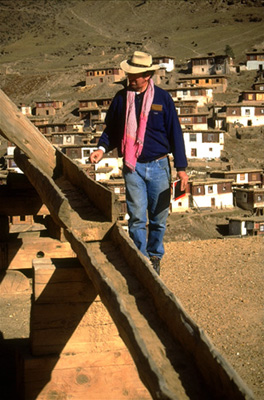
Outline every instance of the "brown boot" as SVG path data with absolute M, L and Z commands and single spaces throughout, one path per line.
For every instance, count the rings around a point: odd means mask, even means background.
M 150 259 L 150 261 L 154 269 L 157 273 L 159 276 L 160 274 L 160 259 L 156 256 L 151 256 Z

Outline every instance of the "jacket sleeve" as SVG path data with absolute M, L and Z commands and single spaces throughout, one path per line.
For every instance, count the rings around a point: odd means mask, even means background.
M 172 99 L 169 94 L 168 96 L 165 117 L 165 122 L 168 136 L 169 144 L 170 142 L 171 151 L 174 157 L 174 165 L 177 170 L 185 170 L 188 164 L 185 151 L 185 147 L 183 135 L 179 120 L 175 106 Z
M 98 143 L 98 147 L 100 146 L 104 147 L 106 152 L 110 151 L 117 147 L 120 148 L 122 136 L 124 128 L 123 106 L 124 100 L 121 92 L 118 92 L 113 99 L 109 108 L 106 115 L 105 122 L 105 128 L 100 138 Z

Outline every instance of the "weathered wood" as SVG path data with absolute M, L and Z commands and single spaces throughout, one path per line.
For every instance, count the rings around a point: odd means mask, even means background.
M 96 182 L 87 175 L 84 170 L 80 168 L 69 158 L 64 154 L 58 150 L 56 152 L 57 164 L 61 166 L 61 172 L 63 176 L 73 184 L 84 191 L 88 197 L 95 207 L 103 213 L 109 221 L 115 221 L 118 217 L 120 209 L 119 203 L 117 197 L 113 192 L 102 185 Z
M 23 380 L 20 384 L 20 391 L 24 392 L 24 399 L 47 399 L 52 391 L 59 395 L 63 393 L 70 393 L 72 399 L 99 398 L 107 398 L 134 399 L 141 398 L 150 400 L 150 395 L 140 381 L 132 358 L 120 337 L 116 327 L 107 310 L 102 303 L 92 283 L 77 259 L 43 259 L 33 260 L 34 275 L 33 280 L 33 290 L 34 294 L 31 315 L 31 353 L 35 357 L 20 354 L 20 358 Z M 37 294 L 39 285 L 45 284 L 46 288 Z M 49 291 L 50 283 L 58 289 Z M 64 284 L 69 284 L 66 291 L 62 288 Z M 73 288 L 72 292 L 67 291 L 70 284 Z M 87 289 L 83 290 L 85 284 Z M 38 358 L 39 354 L 43 358 Z
M 45 220 L 45 226 L 47 229 L 48 233 L 50 237 L 58 240 L 64 242 L 66 241 L 66 239 L 64 235 L 64 231 L 62 227 L 55 222 L 53 218 L 49 215 L 46 215 Z
M 6 96 L 4 92 L 0 90 L 0 101 L 1 105 L 0 112 L 0 131 L 2 131 L 3 136 L 9 140 L 18 147 L 33 160 L 35 160 L 38 164 L 49 176 L 53 176 L 53 171 L 56 165 L 55 153 L 55 149 L 51 144 L 30 121 L 29 119 L 20 112 L 11 100 Z
M 126 234 L 117 223 L 111 231 L 110 236 L 122 252 L 126 257 L 127 262 L 139 277 L 145 288 L 149 292 L 158 313 L 175 339 L 180 342 L 183 347 L 188 353 L 192 355 L 194 361 L 198 367 L 209 387 L 214 387 L 219 396 L 221 394 L 227 398 L 253 398 L 253 394 L 229 363 L 225 360 L 202 329 L 190 318 L 179 301 L 159 279 L 159 282 L 151 280 L 149 272 L 139 261 L 138 252 L 137 247 L 127 241 Z
M 35 259 L 32 261 L 34 276 L 33 282 L 34 286 L 34 290 L 33 295 L 35 304 L 50 303 L 61 304 L 65 303 L 86 302 L 90 303 L 94 301 L 96 294 L 93 284 L 88 278 L 86 273 L 77 258 L 68 258 L 64 257 L 60 259 L 52 257 L 53 262 L 50 258 Z
M 112 222 L 108 222 L 102 212 L 95 208 L 86 195 L 81 190 L 77 190 L 64 176 L 59 176 L 55 181 L 49 176 L 39 169 L 36 163 L 17 151 L 15 156 L 16 162 L 28 177 L 30 181 L 48 208 L 55 222 L 62 227 L 73 227 L 80 232 L 85 231 L 86 240 L 101 240 L 112 225 Z M 113 204 L 106 201 L 105 206 L 111 208 Z
M 42 256 L 53 258 L 76 257 L 75 253 L 70 246 L 69 242 L 61 242 L 55 239 L 43 237 L 39 237 L 23 236 L 24 237 L 10 239 L 8 243 L 8 269 L 28 269 L 32 268 L 32 260 Z
M 222 357 L 199 327 L 191 320 L 175 297 L 162 283 L 145 258 L 116 223 L 109 235 L 109 239 L 114 238 L 116 245 L 110 242 L 92 243 L 84 243 L 71 232 L 67 231 L 66 235 L 81 262 L 98 291 L 101 298 L 111 315 L 138 368 L 141 378 L 154 398 L 173 399 L 186 399 L 185 390 L 191 390 L 183 387 L 187 383 L 178 379 L 182 374 L 181 368 L 178 364 L 180 359 L 184 366 L 185 374 L 193 377 L 192 390 L 200 392 L 200 398 L 207 399 L 214 398 L 253 399 L 253 394 L 239 377 L 233 369 Z M 200 376 L 201 368 L 205 386 L 201 382 L 195 382 L 194 377 Z M 166 363 L 165 348 L 170 353 L 170 364 Z M 134 275 L 138 275 L 139 279 L 135 281 Z M 147 324 L 151 319 L 151 327 Z M 177 354 L 177 360 L 173 357 Z M 197 366 L 199 371 L 197 375 Z
M 133 362 L 127 350 L 123 347 L 110 342 L 103 347 L 100 343 L 94 342 L 93 346 L 82 352 L 62 353 L 59 357 L 55 356 L 43 357 L 32 357 L 28 352 L 20 353 L 17 362 L 18 377 L 20 376 L 18 390 L 21 398 L 29 400 L 65 399 L 70 395 L 71 400 L 97 400 L 101 399 L 116 400 L 151 400 L 151 396 L 141 382 L 139 378 Z
M 29 281 L 24 274 L 19 271 L 5 271 L 0 273 L 0 295 L 2 296 L 7 295 L 9 296 L 13 294 L 19 294 L 29 292 L 30 288 Z

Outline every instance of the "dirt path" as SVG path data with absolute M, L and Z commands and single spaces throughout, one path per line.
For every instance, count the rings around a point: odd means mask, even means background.
M 202 240 L 179 242 L 171 242 L 165 244 L 166 253 L 162 261 L 161 278 L 180 300 L 183 306 L 189 314 L 206 332 L 212 340 L 214 344 L 232 365 L 242 378 L 254 392 L 256 399 L 260 400 L 264 399 L 264 382 L 263 359 L 264 354 L 263 325 L 263 271 L 264 249 L 264 238 L 256 237 L 246 237 L 248 238 Z

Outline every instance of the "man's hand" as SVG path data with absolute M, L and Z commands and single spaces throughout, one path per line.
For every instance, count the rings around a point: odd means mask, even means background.
M 91 163 L 97 163 L 102 159 L 104 154 L 103 150 L 99 149 L 95 150 L 90 156 L 90 158 L 89 158 Z
M 189 177 L 188 176 L 186 172 L 184 171 L 177 171 L 177 175 L 178 177 L 181 181 L 181 190 L 184 191 L 186 189 Z

